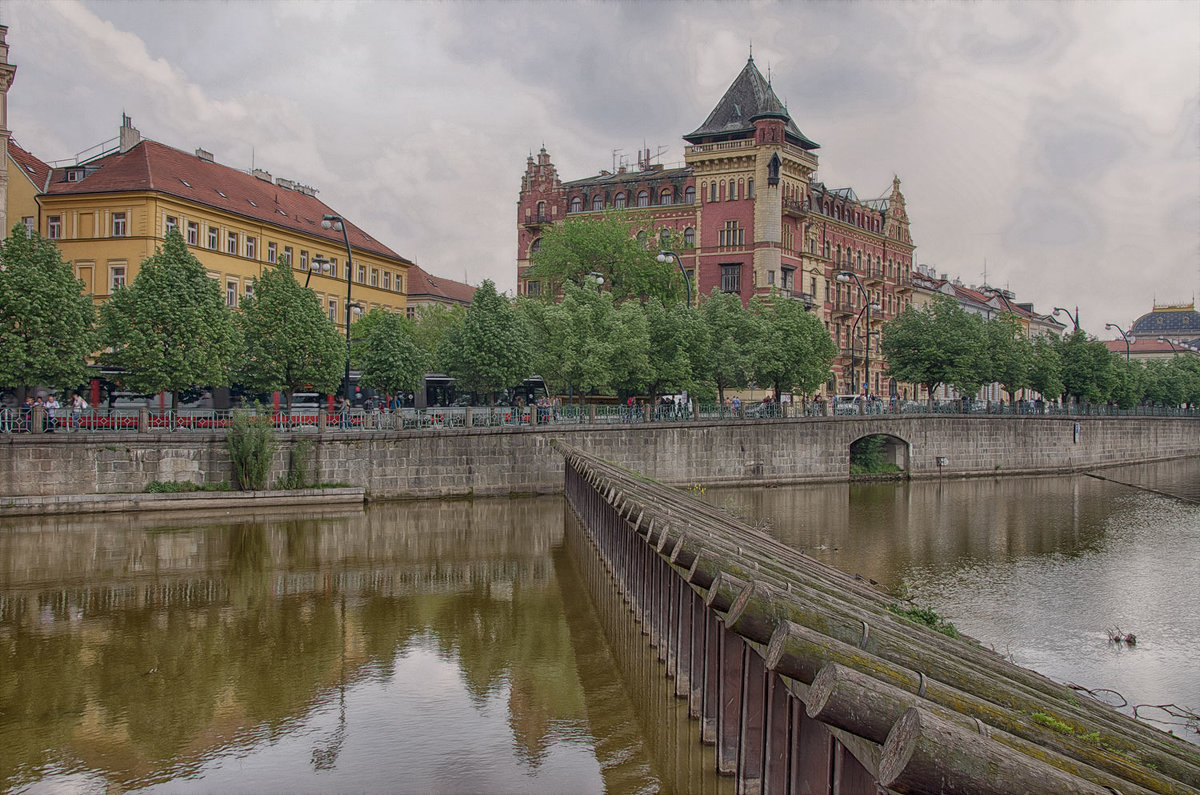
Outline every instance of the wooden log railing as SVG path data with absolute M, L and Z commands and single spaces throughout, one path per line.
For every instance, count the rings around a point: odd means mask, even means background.
M 686 494 L 555 441 L 566 460 L 566 496 L 611 580 L 653 646 L 677 697 L 686 699 L 700 741 L 714 746 L 717 771 L 736 776 L 739 793 L 973 792 L 1200 793 L 1200 750 L 967 641 L 951 638 L 892 614 L 888 595 L 778 542 L 770 536 Z

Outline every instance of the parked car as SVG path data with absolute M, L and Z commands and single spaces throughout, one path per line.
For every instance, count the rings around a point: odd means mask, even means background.
M 849 415 L 865 413 L 865 407 L 860 412 L 860 407 L 864 405 L 865 398 L 860 395 L 848 394 L 850 395 L 835 395 L 833 398 L 833 413 L 836 415 Z

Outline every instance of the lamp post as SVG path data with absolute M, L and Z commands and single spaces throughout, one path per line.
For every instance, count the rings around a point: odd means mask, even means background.
M 659 263 L 665 263 L 669 261 L 673 258 L 677 265 L 685 281 L 687 301 L 687 306 L 690 310 L 692 303 L 692 289 L 690 279 L 681 261 L 680 257 L 677 252 L 666 250 L 660 250 L 656 258 Z
M 352 303 L 351 292 L 354 269 L 351 248 L 348 238 L 348 234 L 344 220 L 339 215 L 325 214 L 321 224 L 322 228 L 341 230 L 347 254 L 347 269 L 346 278 L 347 284 L 345 318 L 345 330 L 347 354 L 345 369 L 344 396 L 348 402 L 351 398 L 350 363 L 351 338 L 350 323 L 351 307 L 360 305 Z
M 304 284 L 306 289 L 309 285 L 310 279 L 314 271 L 327 275 L 332 272 L 332 267 L 327 259 L 320 255 L 315 255 L 313 259 Z
M 1079 331 L 1079 311 L 1078 306 L 1076 306 L 1074 315 L 1067 309 L 1059 307 L 1055 307 L 1052 314 L 1056 316 L 1061 312 L 1065 313 L 1072 321 L 1074 325 L 1074 331 Z
M 1175 345 L 1173 340 L 1161 336 L 1157 338 L 1157 341 L 1161 343 L 1165 343 L 1169 345 L 1174 355 L 1178 355 L 1179 352 Z
M 869 345 L 871 332 L 870 327 L 870 315 L 872 307 L 869 295 L 858 276 L 854 272 L 843 270 L 838 272 L 835 278 L 841 283 L 855 283 L 864 299 L 864 310 L 867 330 L 865 338 L 864 364 L 866 388 L 869 395 L 870 389 L 870 350 Z M 852 368 L 853 366 L 853 340 L 857 323 L 857 319 L 852 328 Z M 854 390 L 858 392 L 857 381 Z
M 1131 339 L 1121 327 L 1115 324 L 1107 323 L 1105 325 L 1105 329 L 1116 329 L 1121 335 L 1125 342 L 1126 350 L 1126 357 L 1127 363 L 1130 359 L 1130 343 L 1137 340 L 1135 338 Z

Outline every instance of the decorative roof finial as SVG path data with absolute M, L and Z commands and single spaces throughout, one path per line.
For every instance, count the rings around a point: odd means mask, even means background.
M 753 45 L 751 40 L 749 44 L 749 62 L 753 64 Z

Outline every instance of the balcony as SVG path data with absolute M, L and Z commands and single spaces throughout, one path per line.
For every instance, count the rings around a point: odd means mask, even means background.
M 549 217 L 544 214 L 537 214 L 527 218 L 523 221 L 523 225 L 527 227 L 539 227 L 551 223 Z
M 835 317 L 842 316 L 852 316 L 858 314 L 859 308 L 850 301 L 842 300 L 840 301 L 836 300 L 832 302 L 831 315 Z
M 782 199 L 782 210 L 784 215 L 801 218 L 807 215 L 811 209 L 810 202 L 806 199 L 796 199 L 791 197 Z

